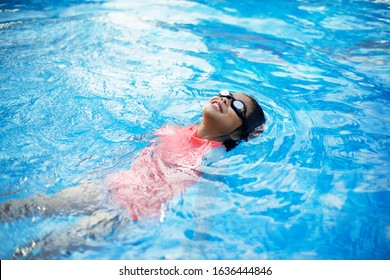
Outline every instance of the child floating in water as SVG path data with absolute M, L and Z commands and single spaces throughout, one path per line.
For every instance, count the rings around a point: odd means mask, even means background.
M 202 159 L 210 149 L 224 146 L 228 152 L 242 141 L 260 135 L 264 129 L 265 119 L 263 111 L 255 99 L 243 93 L 232 93 L 225 89 L 204 104 L 202 111 L 203 116 L 200 124 L 188 127 L 172 126 L 164 126 L 156 132 L 156 141 L 142 151 L 138 158 L 133 162 L 130 169 L 106 178 L 104 185 L 109 187 L 110 197 L 126 210 L 133 220 L 144 218 L 155 218 L 159 216 L 162 205 L 195 184 L 200 174 L 200 165 Z M 47 215 L 64 214 L 75 209 L 81 209 L 86 212 L 103 201 L 105 197 L 99 186 L 85 184 L 80 186 L 66 189 L 54 195 L 39 195 L 26 200 L 13 200 L 0 205 L 0 220 L 6 221 L 34 214 Z

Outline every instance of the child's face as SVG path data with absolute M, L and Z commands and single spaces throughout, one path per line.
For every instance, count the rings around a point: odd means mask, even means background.
M 243 122 L 242 120 L 233 109 L 231 105 L 232 100 L 225 97 L 216 96 L 207 101 L 204 105 L 202 110 L 203 118 L 207 118 L 207 122 L 210 127 L 214 131 L 219 135 L 227 135 L 242 126 Z M 253 111 L 253 105 L 251 99 L 246 95 L 242 93 L 235 93 L 233 95 L 235 99 L 242 101 L 247 109 L 247 116 Z

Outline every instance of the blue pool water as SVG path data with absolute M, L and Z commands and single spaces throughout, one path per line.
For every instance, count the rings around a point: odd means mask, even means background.
M 121 215 L 99 220 L 95 225 L 82 227 L 83 218 L 77 212 L 49 217 L 36 216 L 0 223 L 0 258 L 91 259 L 390 259 L 390 186 L 389 182 L 390 120 L 389 106 L 390 80 L 390 1 L 351 0 L 319 1 L 300 0 L 264 1 L 158 1 L 83 0 L 61 1 L 40 0 L 20 1 L 2 0 L 0 4 L 0 203 L 16 199 L 26 199 L 38 194 L 53 194 L 86 181 L 99 182 L 119 169 L 128 168 L 135 157 L 153 139 L 153 132 L 164 124 L 188 125 L 199 122 L 203 103 L 221 89 L 246 92 L 259 99 L 267 116 L 267 129 L 261 137 L 241 145 L 227 154 L 221 162 L 205 164 L 200 182 L 168 203 L 165 215 L 160 221 L 130 221 Z

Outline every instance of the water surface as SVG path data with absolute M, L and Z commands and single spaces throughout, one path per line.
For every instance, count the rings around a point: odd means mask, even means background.
M 77 214 L 44 218 L 39 216 L 0 224 L 0 259 L 24 258 L 69 259 L 389 259 L 390 237 L 389 150 L 389 106 L 390 17 L 388 1 L 260 1 L 122 1 L 118 0 L 96 1 L 4 1 L 0 4 L 0 200 L 23 199 L 38 194 L 53 194 L 86 181 L 101 182 L 106 176 L 129 166 L 136 156 L 153 138 L 153 132 L 164 124 L 187 125 L 200 121 L 202 104 L 220 90 L 243 91 L 256 97 L 263 106 L 267 119 L 267 129 L 261 137 L 241 145 L 227 154 L 224 160 L 205 165 L 199 183 L 166 205 L 167 210 L 160 221 L 134 222 L 112 212 L 93 228 L 78 227 L 84 217 Z

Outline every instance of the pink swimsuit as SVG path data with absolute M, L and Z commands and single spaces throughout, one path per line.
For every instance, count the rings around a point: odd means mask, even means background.
M 168 201 L 188 188 L 196 183 L 200 173 L 199 169 L 202 159 L 208 150 L 221 146 L 221 142 L 196 138 L 197 126 L 194 125 L 189 127 L 171 126 L 165 126 L 158 130 L 156 134 L 158 136 L 155 143 L 144 149 L 139 157 L 134 161 L 129 170 L 118 173 L 108 179 L 108 183 L 111 187 L 113 197 L 118 201 L 121 206 L 126 208 L 135 221 L 142 217 L 157 217 L 164 202 Z

